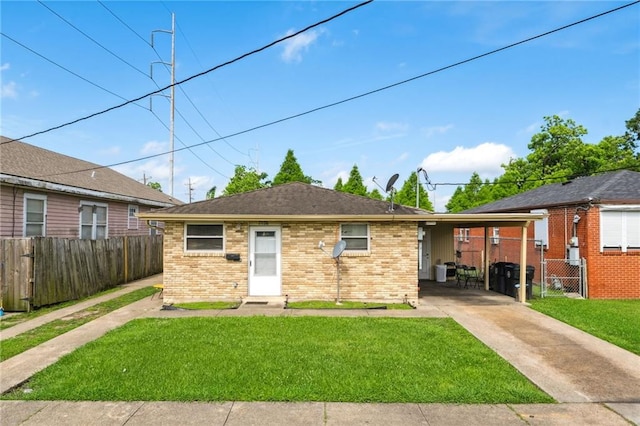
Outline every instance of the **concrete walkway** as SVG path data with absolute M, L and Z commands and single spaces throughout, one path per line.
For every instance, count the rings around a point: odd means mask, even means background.
M 543 390 L 555 398 L 560 404 L 508 405 L 400 404 L 359 404 L 328 402 L 288 403 L 240 402 L 208 403 L 132 402 L 0 401 L 0 425 L 108 424 L 119 425 L 197 424 L 244 425 L 316 424 L 321 425 L 359 424 L 376 425 L 402 424 L 455 425 L 510 425 L 514 424 L 547 425 L 640 425 L 640 357 L 536 312 L 503 295 L 474 289 L 461 289 L 451 286 L 433 285 L 426 288 L 418 309 L 409 311 L 375 310 L 329 311 L 285 310 L 276 305 L 244 305 L 238 310 L 206 311 L 180 311 L 160 310 L 162 300 L 147 298 L 115 311 L 10 359 L 0 364 L 0 392 L 6 392 L 76 348 L 135 318 L 156 317 L 253 315 L 303 315 L 451 317 L 512 364 Z M 116 292 L 83 303 L 95 304 L 128 291 L 161 282 L 161 275 L 133 283 Z M 72 314 L 72 310 L 48 314 L 47 321 Z M 16 334 L 14 326 L 0 333 L 1 340 Z M 36 324 L 20 324 L 22 332 L 41 324 L 43 317 L 39 317 Z

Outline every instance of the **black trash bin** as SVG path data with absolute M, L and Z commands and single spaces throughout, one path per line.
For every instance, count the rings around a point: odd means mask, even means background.
M 527 264 L 525 273 L 526 275 L 526 299 L 528 300 L 532 298 L 533 283 L 533 279 L 535 271 L 535 267 Z M 513 273 L 510 281 L 511 283 L 510 287 L 513 293 L 509 295 L 517 298 L 516 293 L 519 289 L 515 287 L 520 283 L 520 264 L 513 264 Z
M 495 278 L 495 282 L 493 290 L 502 294 L 508 294 L 507 285 L 507 268 L 514 264 L 507 262 L 496 262 L 492 269 L 494 272 Z
M 512 263 L 506 263 L 504 266 L 504 280 L 505 290 L 504 294 L 508 295 L 515 298 L 515 290 L 514 288 L 515 284 L 519 282 L 519 265 Z M 518 268 L 518 272 L 516 274 L 516 267 Z

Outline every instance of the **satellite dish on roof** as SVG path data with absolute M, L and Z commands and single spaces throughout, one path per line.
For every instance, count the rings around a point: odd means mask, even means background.
M 390 179 L 388 181 L 385 190 L 385 192 L 389 192 L 394 189 L 393 186 L 399 177 L 399 174 L 395 173 L 397 174 L 392 175 Z
M 395 173 L 397 174 L 392 175 L 390 179 L 388 181 L 386 187 L 385 192 L 390 193 L 391 203 L 389 210 L 389 212 L 393 212 L 394 210 L 394 201 L 393 196 L 394 198 L 395 189 L 393 186 L 397 180 L 399 176 L 399 174 Z
M 332 256 L 334 259 L 339 257 L 343 252 L 346 247 L 346 243 L 344 240 L 340 240 L 335 244 L 332 252 Z

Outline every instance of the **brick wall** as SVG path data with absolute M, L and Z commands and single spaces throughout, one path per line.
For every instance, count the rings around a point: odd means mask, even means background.
M 228 261 L 222 254 L 184 254 L 184 224 L 180 222 L 167 222 L 165 226 L 164 279 L 164 300 L 168 303 L 209 300 L 238 300 L 248 295 L 248 241 L 249 225 L 245 223 L 225 223 L 226 252 L 241 253 L 241 262 Z M 343 300 L 400 301 L 407 300 L 417 302 L 417 227 L 416 223 L 385 222 L 381 223 L 370 223 L 371 249 L 368 253 L 355 253 L 345 252 L 341 258 L 340 281 L 340 295 Z M 290 300 L 307 300 L 312 299 L 335 300 L 337 293 L 336 263 L 330 256 L 333 245 L 339 238 L 339 223 L 292 223 L 281 225 L 282 247 L 282 295 L 288 295 Z M 326 243 L 325 254 L 317 248 L 320 240 Z
M 587 270 L 589 298 L 598 299 L 640 299 L 640 251 L 630 251 L 625 253 L 618 251 L 600 252 L 600 213 L 598 207 L 594 207 L 585 214 L 581 213 L 582 218 L 578 225 L 579 237 L 582 228 L 584 235 L 580 242 L 581 256 L 587 257 Z

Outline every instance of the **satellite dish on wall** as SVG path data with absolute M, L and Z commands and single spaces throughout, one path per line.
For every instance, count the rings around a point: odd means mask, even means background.
M 333 248 L 332 255 L 333 258 L 337 258 L 342 254 L 346 247 L 346 243 L 344 240 L 340 240 L 335 244 Z
M 340 256 L 346 248 L 346 241 L 340 239 L 334 246 L 332 253 L 332 257 L 335 259 L 336 263 L 337 287 L 337 293 L 336 304 L 339 305 L 341 304 L 340 299 Z
M 399 177 L 399 174 L 395 173 L 388 181 L 385 190 L 385 192 L 389 192 L 394 189 L 393 186 Z

